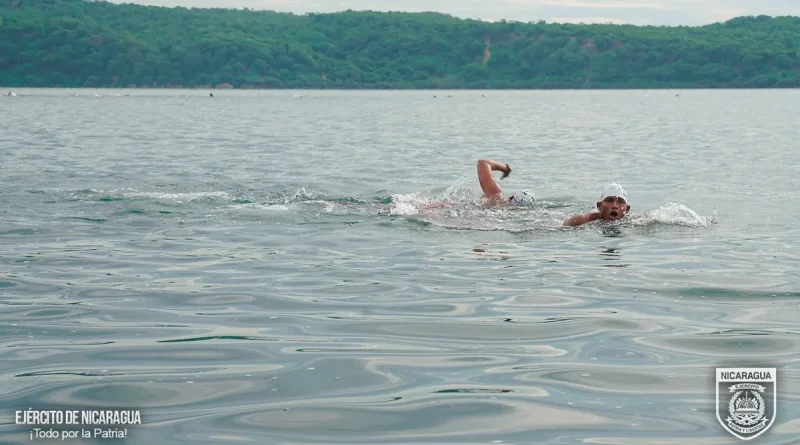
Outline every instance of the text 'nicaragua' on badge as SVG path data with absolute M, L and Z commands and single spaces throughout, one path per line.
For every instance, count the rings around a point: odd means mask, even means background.
M 727 431 L 736 437 L 743 440 L 750 440 L 759 436 L 768 430 L 774 422 L 777 407 L 776 398 L 776 368 L 716 368 L 716 405 L 717 419 Z

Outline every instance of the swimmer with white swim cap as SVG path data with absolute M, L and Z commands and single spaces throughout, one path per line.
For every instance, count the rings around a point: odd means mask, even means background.
M 504 173 L 501 179 L 508 177 L 511 172 L 509 165 L 485 159 L 480 159 L 477 163 L 478 178 L 483 192 L 481 200 L 484 205 L 498 205 L 500 206 L 510 204 L 522 206 L 530 206 L 536 203 L 535 195 L 529 191 L 525 190 L 516 193 L 512 195 L 507 199 L 504 197 L 503 192 L 493 175 L 493 171 L 501 171 Z
M 627 193 L 623 187 L 616 183 L 612 183 L 605 186 L 601 194 L 600 200 L 596 204 L 597 210 L 584 214 L 573 216 L 564 222 L 564 226 L 578 226 L 582 224 L 597 220 L 605 220 L 610 221 L 622 219 L 630 210 Z

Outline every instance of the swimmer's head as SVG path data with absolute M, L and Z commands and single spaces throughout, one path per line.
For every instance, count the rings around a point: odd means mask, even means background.
M 526 190 L 524 190 L 514 194 L 509 198 L 509 202 L 517 205 L 526 206 L 532 206 L 536 203 L 536 199 L 534 194 Z
M 599 219 L 606 220 L 615 220 L 622 219 L 630 210 L 627 194 L 623 187 L 616 183 L 612 183 L 605 186 L 602 192 L 600 200 L 596 204 L 600 215 Z

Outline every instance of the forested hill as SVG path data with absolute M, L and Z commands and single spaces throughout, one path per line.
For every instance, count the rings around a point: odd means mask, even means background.
M 0 0 L 0 85 L 40 87 L 110 87 L 141 86 L 303 88 L 621 88 L 702 87 L 800 87 L 800 17 L 740 17 L 727 22 L 700 27 L 652 27 L 501 22 L 495 23 L 459 19 L 443 14 L 352 12 L 301 15 L 243 10 L 166 8 L 70 0 Z

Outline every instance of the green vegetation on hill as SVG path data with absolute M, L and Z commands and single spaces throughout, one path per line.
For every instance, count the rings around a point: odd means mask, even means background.
M 275 88 L 531 88 L 800 87 L 800 17 L 743 17 L 703 27 L 654 27 L 503 22 L 493 23 L 460 19 L 441 14 L 355 12 L 297 15 L 264 11 L 154 7 L 75 0 L 0 0 L 0 85 L 37 87 L 220 86 Z

